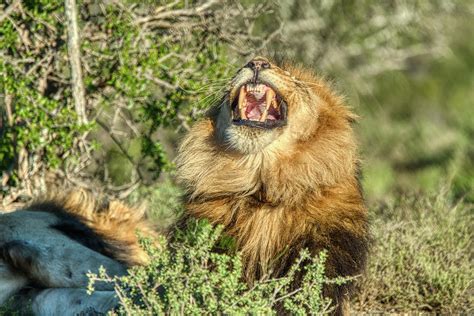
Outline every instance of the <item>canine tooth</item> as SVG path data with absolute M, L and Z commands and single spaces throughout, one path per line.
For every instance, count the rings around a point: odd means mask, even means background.
M 272 103 L 275 98 L 275 93 L 273 89 L 269 89 L 266 94 L 266 109 L 267 111 L 270 107 Z
M 238 100 L 238 104 L 239 110 L 242 106 L 243 102 L 245 98 L 246 93 L 245 88 L 243 85 L 240 89 L 239 98 Z
M 260 120 L 261 122 L 265 122 L 267 118 L 268 114 L 268 111 L 273 102 L 275 97 L 275 92 L 272 90 L 274 89 L 269 89 L 266 94 L 265 96 L 266 98 L 265 108 L 261 116 Z
M 245 112 L 246 108 L 246 87 L 242 86 L 244 87 L 241 87 L 239 96 L 238 105 L 240 116 L 241 119 L 247 119 Z

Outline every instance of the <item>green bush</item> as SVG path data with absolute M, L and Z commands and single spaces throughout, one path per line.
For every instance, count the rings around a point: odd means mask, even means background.
M 286 277 L 276 279 L 264 278 L 250 287 L 242 281 L 242 264 L 237 254 L 212 250 L 217 248 L 221 250 L 229 245 L 228 238 L 222 238 L 220 228 L 215 229 L 208 223 L 203 220 L 192 222 L 185 231 L 179 232 L 172 244 L 166 245 L 164 240 L 159 240 L 156 245 L 150 240 L 144 240 L 143 244 L 151 256 L 151 263 L 146 266 L 131 269 L 129 276 L 115 279 L 117 294 L 120 300 L 120 306 L 115 312 L 120 315 L 162 315 L 191 314 L 195 315 L 208 314 L 275 314 L 277 308 L 282 308 L 294 315 L 306 315 L 309 310 L 313 314 L 322 314 L 330 311 L 330 300 L 322 297 L 322 286 L 328 282 L 347 282 L 343 279 L 327 280 L 324 275 L 324 265 L 327 253 L 322 251 L 318 257 L 311 257 L 307 251 L 303 251 Z M 293 290 L 291 285 L 295 277 L 295 273 L 302 269 L 306 272 L 301 287 Z M 90 290 L 96 280 L 112 280 L 103 272 L 99 277 L 92 275 Z M 300 265 L 304 260 L 305 266 Z
M 171 164 L 163 143 L 163 129 L 186 130 L 192 120 L 200 116 L 208 105 L 216 101 L 234 69 L 228 61 L 237 55 L 230 48 L 234 42 L 244 43 L 258 42 L 261 36 L 251 36 L 245 24 L 256 20 L 267 11 L 269 5 L 252 3 L 242 6 L 232 1 L 211 4 L 204 1 L 126 1 L 119 4 L 108 1 L 79 1 L 77 17 L 80 33 L 78 58 L 81 62 L 82 80 L 72 79 L 68 43 L 69 31 L 63 1 L 56 0 L 18 1 L 7 0 L 0 3 L 0 125 L 0 195 L 23 190 L 26 196 L 42 190 L 53 181 L 62 186 L 67 183 L 95 188 L 98 184 L 108 194 L 125 196 L 140 184 L 153 184 Z M 73 87 L 82 87 L 85 106 L 80 108 L 73 95 Z
M 397 198 L 389 205 L 384 205 L 374 209 L 372 215 L 372 225 L 374 244 L 369 260 L 369 265 L 365 279 L 360 283 L 361 290 L 356 300 L 358 311 L 429 312 L 448 314 L 468 313 L 473 309 L 472 283 L 474 276 L 471 257 L 473 234 L 473 209 L 471 204 L 460 202 L 456 203 L 451 200 L 449 194 L 441 193 L 437 197 L 418 195 L 406 196 Z
M 65 41 L 60 36 L 65 30 L 63 22 L 55 17 L 56 14 L 63 14 L 63 1 L 38 0 L 22 2 L 23 14 L 14 11 L 11 15 L 0 22 L 0 175 L 4 172 L 9 185 L 17 185 L 19 173 L 37 172 L 45 168 L 57 168 L 65 157 L 76 158 L 78 153 L 71 150 L 77 143 L 78 138 L 90 129 L 90 125 L 79 124 L 72 104 L 70 91 L 64 91 L 57 86 L 58 77 L 49 81 L 45 68 L 53 69 L 60 73 L 68 72 L 68 64 L 63 62 L 67 53 L 65 45 L 55 44 Z M 56 63 L 54 63 L 53 56 L 49 56 L 47 49 L 50 44 L 56 48 Z M 6 187 L 0 187 L 0 196 L 2 192 Z M 38 154 L 34 160 L 32 153 Z
M 160 184 L 147 187 L 140 188 L 131 194 L 128 199 L 129 203 L 133 205 L 137 205 L 144 202 L 147 209 L 147 218 L 154 226 L 157 230 L 162 232 L 175 222 L 178 216 L 183 213 L 182 194 L 182 190 L 173 183 L 169 177 L 166 177 Z

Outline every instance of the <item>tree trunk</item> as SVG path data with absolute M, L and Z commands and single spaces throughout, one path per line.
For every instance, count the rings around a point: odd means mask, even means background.
M 78 116 L 79 123 L 87 123 L 85 91 L 83 81 L 81 63 L 80 40 L 78 30 L 76 2 L 75 0 L 65 0 L 65 12 L 67 21 L 68 43 L 68 49 L 69 61 L 71 69 L 73 94 L 75 105 L 75 109 Z

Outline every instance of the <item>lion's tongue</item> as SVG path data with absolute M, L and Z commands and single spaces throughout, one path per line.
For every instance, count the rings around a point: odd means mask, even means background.
M 245 105 L 245 118 L 249 120 L 259 121 L 263 113 L 267 110 L 266 120 L 276 120 L 280 118 L 280 114 L 278 110 L 271 107 L 271 103 L 275 101 L 275 93 L 272 88 L 264 84 L 252 85 L 249 84 L 242 87 L 240 91 L 239 99 L 238 104 L 239 108 Z
M 246 111 L 247 118 L 251 120 L 259 120 L 265 108 L 266 102 L 265 103 L 265 98 L 261 97 L 261 99 L 258 99 L 253 96 L 254 95 L 248 94 L 246 97 L 247 104 Z

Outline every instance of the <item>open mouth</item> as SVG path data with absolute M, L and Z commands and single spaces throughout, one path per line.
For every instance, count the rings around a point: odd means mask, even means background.
M 270 86 L 262 83 L 248 83 L 241 86 L 232 104 L 233 122 L 236 125 L 244 125 L 252 127 L 267 128 L 273 128 L 282 126 L 286 124 L 287 108 L 287 104 L 280 95 Z

